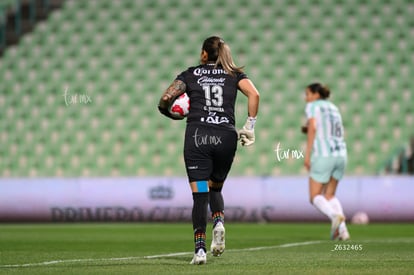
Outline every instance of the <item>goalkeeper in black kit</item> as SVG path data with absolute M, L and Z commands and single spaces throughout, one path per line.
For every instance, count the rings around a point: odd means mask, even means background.
M 208 204 L 210 207 L 213 223 L 212 241 L 210 250 L 213 256 L 220 256 L 225 250 L 224 203 L 222 192 L 223 185 L 231 168 L 237 147 L 237 140 L 243 146 L 249 146 L 255 142 L 254 128 L 259 104 L 259 92 L 243 71 L 243 67 L 237 67 L 234 63 L 229 45 L 219 37 L 213 36 L 206 39 L 202 46 L 199 66 L 191 67 L 179 74 L 163 94 L 160 99 L 158 107 L 160 112 L 170 118 L 177 119 L 169 113 L 169 108 L 176 98 L 184 93 L 190 97 L 190 106 L 186 126 L 184 146 L 184 157 L 187 174 L 193 196 L 192 220 L 194 233 L 195 251 L 191 264 L 203 264 L 207 263 L 206 234 Z M 239 90 L 248 98 L 247 119 L 243 127 L 238 132 L 235 127 L 235 102 Z

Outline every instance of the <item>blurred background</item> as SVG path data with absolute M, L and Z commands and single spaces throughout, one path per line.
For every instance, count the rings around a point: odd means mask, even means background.
M 158 177 L 164 179 L 179 177 L 186 181 L 182 152 L 185 121 L 169 121 L 158 113 L 157 104 L 162 92 L 181 71 L 198 64 L 202 41 L 211 34 L 221 36 L 231 47 L 236 64 L 245 66 L 246 73 L 254 82 L 261 94 L 261 102 L 256 131 L 256 144 L 248 148 L 239 148 L 229 177 L 278 177 L 307 176 L 301 159 L 291 158 L 278 161 L 275 150 L 278 144 L 285 150 L 304 150 L 305 136 L 299 131 L 305 120 L 304 88 L 311 82 L 323 82 L 331 88 L 333 102 L 339 106 L 343 116 L 349 155 L 347 175 L 358 178 L 402 174 L 414 185 L 413 173 L 414 125 L 414 4 L 411 0 L 336 1 L 330 0 L 294 1 L 272 0 L 206 0 L 202 1 L 184 0 L 65 0 L 0 0 L 0 173 L 4 193 L 14 178 L 28 182 L 41 179 L 137 178 Z M 247 100 L 240 94 L 236 107 L 237 127 L 245 121 Z

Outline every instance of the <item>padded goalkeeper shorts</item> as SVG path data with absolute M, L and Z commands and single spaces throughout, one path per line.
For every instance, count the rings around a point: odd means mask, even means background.
M 188 123 L 186 129 L 184 147 L 184 159 L 189 182 L 204 180 L 211 180 L 214 182 L 224 182 L 231 168 L 237 147 L 237 141 L 238 137 L 235 129 L 224 128 L 202 125 L 194 123 Z

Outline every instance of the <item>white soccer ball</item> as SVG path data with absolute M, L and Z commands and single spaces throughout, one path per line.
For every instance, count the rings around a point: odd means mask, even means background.
M 190 100 L 187 94 L 185 93 L 176 98 L 175 100 L 171 105 L 169 109 L 170 114 L 175 118 L 179 119 L 183 119 L 184 118 L 188 115 L 190 106 Z
M 355 224 L 362 224 L 362 225 L 370 223 L 369 222 L 369 218 L 367 214 L 367 213 L 360 211 L 361 212 L 356 212 L 353 216 L 351 220 L 352 223 Z

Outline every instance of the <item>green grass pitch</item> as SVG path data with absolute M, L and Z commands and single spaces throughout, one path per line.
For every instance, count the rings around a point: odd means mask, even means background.
M 195 266 L 189 265 L 193 248 L 191 223 L 130 223 L 126 224 L 82 223 L 80 224 L 0 224 L 0 274 L 162 274 L 381 274 L 414 274 L 414 224 L 388 224 L 348 225 L 352 240 L 345 242 L 334 242 L 329 240 L 329 223 L 276 223 L 266 224 L 226 223 L 226 252 L 220 257 L 213 257 L 208 253 L 207 265 Z M 209 225 L 207 239 L 209 245 L 211 238 L 211 225 Z

